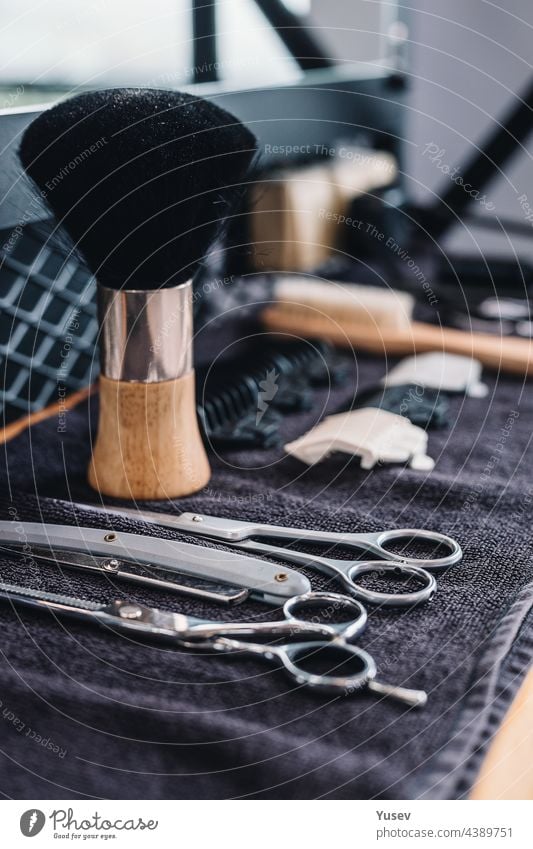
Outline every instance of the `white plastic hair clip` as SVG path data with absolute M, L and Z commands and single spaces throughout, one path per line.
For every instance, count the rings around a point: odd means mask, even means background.
M 381 380 L 386 387 L 397 385 L 414 384 L 443 391 L 458 392 L 474 397 L 485 397 L 489 388 L 480 380 L 482 367 L 478 360 L 465 356 L 442 352 L 432 352 L 409 357 L 404 359 L 390 371 L 388 375 Z
M 408 462 L 412 469 L 430 471 L 434 466 L 434 460 L 426 454 L 428 438 L 426 432 L 421 428 L 412 424 L 407 418 L 378 408 L 371 407 L 329 416 L 303 436 L 284 446 L 287 453 L 310 465 L 320 462 L 333 453 L 337 451 L 360 456 L 362 469 L 371 469 L 377 462 L 390 463 Z

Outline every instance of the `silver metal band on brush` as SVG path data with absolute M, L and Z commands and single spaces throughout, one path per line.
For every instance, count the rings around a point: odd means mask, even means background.
M 103 375 L 111 380 L 149 383 L 178 379 L 192 370 L 192 281 L 179 286 L 152 290 L 117 290 L 98 285 L 98 307 L 100 323 L 100 370 Z

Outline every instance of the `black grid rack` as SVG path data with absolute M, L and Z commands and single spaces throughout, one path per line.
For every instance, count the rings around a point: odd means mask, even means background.
M 47 238 L 45 227 L 27 226 L 19 235 L 14 231 L 0 231 L 0 359 L 2 424 L 6 425 L 23 416 L 32 413 L 93 382 L 98 372 L 98 364 L 94 354 L 98 330 L 95 299 L 95 284 L 87 270 Z

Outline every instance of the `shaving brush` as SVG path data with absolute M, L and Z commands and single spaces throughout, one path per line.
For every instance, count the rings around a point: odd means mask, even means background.
M 162 499 L 182 496 L 200 489 L 209 481 L 210 469 L 197 424 L 192 356 L 192 278 L 213 240 L 217 237 L 255 152 L 255 138 L 235 117 L 209 102 L 189 94 L 158 90 L 114 89 L 81 94 L 42 112 L 26 130 L 20 146 L 20 161 L 97 280 L 100 327 L 100 409 L 98 430 L 89 471 L 89 483 L 105 495 L 129 499 Z

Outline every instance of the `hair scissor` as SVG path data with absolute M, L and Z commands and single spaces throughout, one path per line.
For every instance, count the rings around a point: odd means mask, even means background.
M 293 597 L 305 595 L 309 598 L 313 595 L 309 578 L 298 572 L 245 554 L 150 536 L 98 528 L 25 522 L 0 521 L 0 552 L 67 568 L 99 573 L 108 577 L 134 582 L 148 587 L 190 595 L 194 597 L 226 604 L 237 604 L 249 598 L 278 607 Z M 346 597 L 336 594 L 339 604 Z
M 282 560 L 307 566 L 341 580 L 346 590 L 364 602 L 389 607 L 408 607 L 430 600 L 436 589 L 436 581 L 430 571 L 445 569 L 459 562 L 463 552 L 455 539 L 441 533 L 422 529 L 397 529 L 368 533 L 352 533 L 326 532 L 226 519 L 201 514 L 185 513 L 177 516 L 142 510 L 111 507 L 113 513 L 224 542 L 237 548 L 272 556 Z M 316 543 L 322 545 L 340 546 L 369 554 L 375 559 L 356 561 L 320 556 L 256 540 L 252 537 L 296 543 Z M 369 573 L 376 573 L 382 576 L 415 578 L 422 583 L 422 587 L 412 592 L 400 593 L 379 592 L 367 588 L 356 582 L 358 578 Z M 388 550 L 387 544 L 403 540 L 431 542 L 448 550 L 446 556 L 430 558 L 416 558 Z M 80 504 L 81 508 L 109 514 L 109 510 Z
M 185 648 L 226 653 L 249 653 L 280 664 L 298 684 L 339 695 L 349 695 L 366 687 L 377 694 L 395 698 L 412 707 L 423 706 L 427 700 L 426 692 L 389 685 L 375 681 L 377 671 L 372 656 L 348 642 L 360 633 L 366 622 L 366 612 L 357 600 L 328 593 L 313 593 L 288 599 L 283 608 L 284 620 L 254 623 L 213 621 L 148 607 L 126 600 L 117 600 L 108 605 L 0 582 L 0 597 L 14 603 L 48 610 L 99 624 L 110 629 L 171 641 Z M 339 598 L 350 611 L 350 620 L 339 624 L 329 624 L 302 618 L 305 612 L 315 611 L 318 605 L 340 605 Z M 321 664 L 327 663 L 328 671 L 317 674 L 306 668 L 306 664 L 319 656 Z M 356 669 L 348 675 L 335 675 L 335 670 L 346 664 L 355 665 Z M 263 645 L 259 640 L 277 637 L 296 642 Z

